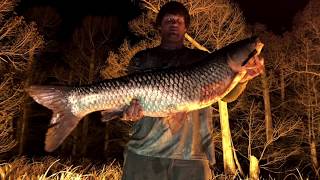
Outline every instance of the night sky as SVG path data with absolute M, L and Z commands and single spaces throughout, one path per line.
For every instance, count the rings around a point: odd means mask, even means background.
M 246 19 L 249 24 L 259 23 L 266 24 L 267 28 L 277 34 L 280 34 L 286 31 L 291 29 L 293 17 L 295 16 L 297 12 L 302 10 L 307 4 L 310 0 L 231 0 L 234 2 L 238 3 L 243 12 Z
M 63 32 L 72 32 L 74 27 L 80 24 L 82 18 L 87 15 L 118 16 L 126 28 L 127 21 L 137 16 L 140 12 L 136 2 L 139 0 L 89 0 L 85 1 L 69 0 L 22 0 L 17 8 L 18 13 L 22 13 L 30 7 L 40 5 L 48 5 L 57 9 L 63 19 L 62 24 L 64 28 Z M 249 24 L 260 23 L 265 24 L 268 29 L 278 34 L 280 34 L 287 30 L 291 30 L 292 20 L 295 14 L 307 4 L 309 0 L 259 0 L 261 1 L 253 0 L 231 0 L 234 2 L 238 3 L 243 12 L 246 19 Z

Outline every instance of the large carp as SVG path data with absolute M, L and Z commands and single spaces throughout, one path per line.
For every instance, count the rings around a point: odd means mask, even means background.
M 48 130 L 45 143 L 45 150 L 50 152 L 56 149 L 71 132 L 83 117 L 92 112 L 104 110 L 113 111 L 120 111 L 130 104 L 132 99 L 137 99 L 142 107 L 145 116 L 160 117 L 168 116 L 182 111 L 186 112 L 206 107 L 211 105 L 223 97 L 235 87 L 248 71 L 244 65 L 254 56 L 259 54 L 263 46 L 259 39 L 255 38 L 249 38 L 233 43 L 210 54 L 202 60 L 197 63 L 179 68 L 172 68 L 136 73 L 113 79 L 109 79 L 96 84 L 77 87 L 53 86 L 45 86 L 33 85 L 26 89 L 30 96 L 37 102 L 53 111 L 51 122 L 51 126 Z

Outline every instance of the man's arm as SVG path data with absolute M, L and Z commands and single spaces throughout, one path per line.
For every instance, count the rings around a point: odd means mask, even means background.
M 222 98 L 222 101 L 226 102 L 230 103 L 228 102 L 232 102 L 236 100 L 242 93 L 245 89 L 248 82 L 248 81 L 240 83 L 236 86 L 236 87 L 229 92 L 226 96 Z
M 254 56 L 251 61 L 250 60 L 246 66 L 245 64 L 245 68 L 247 68 L 247 73 L 243 79 L 238 83 L 236 87 L 229 92 L 226 96 L 222 98 L 222 101 L 227 102 L 231 102 L 236 100 L 242 93 L 245 89 L 248 82 L 248 81 L 261 74 L 264 70 L 264 59 L 259 57 L 260 56 Z

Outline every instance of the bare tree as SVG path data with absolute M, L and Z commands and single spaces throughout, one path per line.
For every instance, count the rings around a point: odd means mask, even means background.
M 101 74 L 102 78 L 107 79 L 114 78 L 122 76 L 123 76 L 128 73 L 127 72 L 125 67 L 127 67 L 131 58 L 139 51 L 144 49 L 148 47 L 153 47 L 160 43 L 157 41 L 141 41 L 138 43 L 134 45 L 130 45 L 130 42 L 126 39 L 123 44 L 120 46 L 118 51 L 112 51 L 110 52 L 106 62 L 107 62 L 107 64 L 105 68 L 101 70 L 100 74 Z
M 267 30 L 260 27 L 256 31 L 261 35 L 266 45 L 263 53 L 265 58 L 266 76 L 268 81 L 267 86 L 261 87 L 261 82 L 253 80 L 244 98 L 241 108 L 242 113 L 250 109 L 250 113 L 243 114 L 244 119 L 254 116 L 254 121 L 247 121 L 249 128 L 249 132 L 243 123 L 238 129 L 238 134 L 234 137 L 235 143 L 244 142 L 240 139 L 248 136 L 249 146 L 247 158 L 250 154 L 254 154 L 259 160 L 261 169 L 276 173 L 291 173 L 297 169 L 306 173 L 311 174 L 310 170 L 304 170 L 306 165 L 314 170 L 311 176 L 319 176 L 318 148 L 319 142 L 319 110 L 317 102 L 319 101 L 318 95 L 319 83 L 319 29 L 319 2 L 314 1 L 310 1 L 311 4 L 301 14 L 297 15 L 294 32 L 285 33 L 282 37 L 276 36 L 271 33 L 262 33 Z M 269 133 L 268 140 L 261 136 L 264 130 L 263 125 L 263 104 L 261 99 L 265 88 L 269 89 L 272 114 L 273 133 Z M 247 144 L 238 145 L 240 153 L 244 153 L 243 149 L 248 147 Z M 294 163 L 286 163 L 297 157 L 299 160 Z M 308 147 L 304 146 L 308 143 Z
M 318 10 L 320 7 L 320 2 L 315 0 L 311 0 L 302 12 L 295 19 L 295 25 L 296 29 L 294 34 L 297 42 L 296 47 L 297 50 L 293 59 L 296 65 L 291 67 L 292 72 L 295 73 L 297 80 L 295 84 L 295 89 L 298 93 L 298 101 L 301 107 L 305 109 L 304 114 L 301 114 L 307 125 L 306 135 L 310 150 L 310 154 L 309 154 L 312 167 L 317 177 L 319 177 L 320 170 L 317 152 L 317 148 L 320 138 L 319 132 L 320 116 L 319 99 L 320 101 L 318 90 L 320 87 L 320 72 L 319 74 L 320 66 L 320 14 Z
M 57 39 L 57 33 L 59 32 L 59 28 L 61 28 L 62 19 L 61 19 L 60 15 L 56 9 L 52 7 L 48 6 L 36 6 L 29 9 L 23 14 L 26 19 L 30 21 L 34 21 L 37 25 L 38 30 L 45 40 L 45 46 L 43 50 L 43 54 L 55 53 L 60 52 L 62 48 Z M 49 61 L 47 57 L 44 61 Z M 35 78 L 32 79 L 38 79 L 39 77 Z
M 62 20 L 56 9 L 52 7 L 48 6 L 36 6 L 27 10 L 24 14 L 25 17 L 33 21 L 37 24 L 38 28 L 38 31 L 43 35 L 46 40 L 52 40 L 58 31 L 59 26 L 60 27 Z
M 31 24 L 26 23 L 23 17 L 16 16 L 14 13 L 14 8 L 16 5 L 16 1 L 12 0 L 4 0 L 0 2 L 0 43 L 1 47 L 0 54 L 0 69 L 2 76 L 0 80 L 0 125 L 1 137 L 0 146 L 1 152 L 7 152 L 16 144 L 16 140 L 14 139 L 12 123 L 13 119 L 17 118 L 17 115 L 21 113 L 21 110 L 25 100 L 25 94 L 23 90 L 29 83 L 28 78 L 34 62 L 33 56 L 42 45 L 43 41 L 42 37 L 39 35 L 35 24 L 31 23 Z M 23 149 L 24 140 L 27 123 L 28 122 L 23 119 L 17 122 L 19 123 L 18 131 L 18 136 L 20 143 L 20 149 Z
M 27 79 L 25 85 L 33 84 L 41 82 L 45 80 L 45 78 L 49 76 L 44 64 L 48 63 L 48 59 L 42 58 L 49 53 L 56 52 L 59 50 L 57 41 L 53 40 L 61 22 L 60 16 L 59 15 L 54 8 L 48 7 L 34 7 L 27 10 L 23 15 L 29 21 L 31 20 L 37 24 L 37 29 L 44 39 L 44 45 L 41 51 L 41 55 L 35 60 L 33 57 L 34 52 L 31 52 L 29 62 L 33 62 L 29 69 Z M 28 134 L 32 133 L 32 129 L 29 126 L 29 121 L 33 118 L 39 114 L 33 112 L 32 105 L 33 100 L 26 96 L 25 102 L 23 106 L 23 113 L 21 122 L 25 122 L 23 126 L 24 131 L 28 131 Z M 20 143 L 19 153 L 21 154 L 24 150 L 24 146 Z M 22 135 L 27 137 L 27 132 L 26 135 Z

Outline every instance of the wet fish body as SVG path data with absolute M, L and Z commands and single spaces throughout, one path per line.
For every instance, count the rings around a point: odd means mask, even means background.
M 132 99 L 138 99 L 143 109 L 145 116 L 158 117 L 163 117 L 183 111 L 186 112 L 206 107 L 211 105 L 231 91 L 247 72 L 241 69 L 242 65 L 252 56 L 252 52 L 259 54 L 263 45 L 258 38 L 249 38 L 229 45 L 215 52 L 210 54 L 198 63 L 184 67 L 142 72 L 133 74 L 118 78 L 107 80 L 91 85 L 76 87 L 52 86 L 31 86 L 26 90 L 35 101 L 45 106 L 53 111 L 51 122 L 52 126 L 48 130 L 45 145 L 46 151 L 52 151 L 57 148 L 76 126 L 83 117 L 91 112 L 104 110 L 115 111 L 120 111 L 130 104 Z M 240 70 L 236 71 L 229 66 L 230 63 L 236 64 Z

